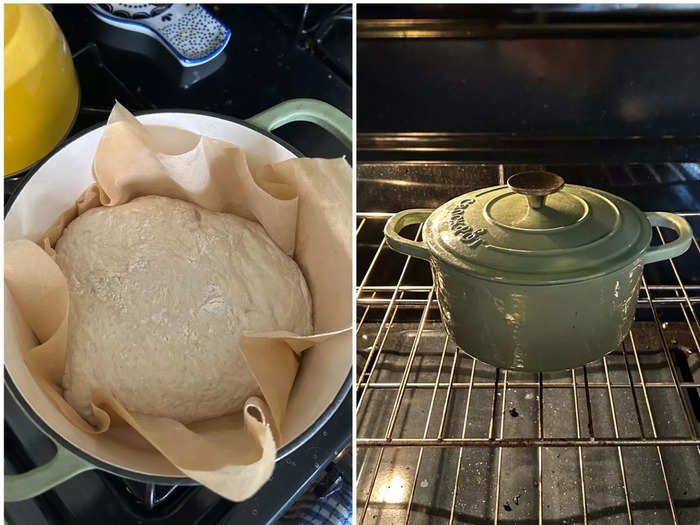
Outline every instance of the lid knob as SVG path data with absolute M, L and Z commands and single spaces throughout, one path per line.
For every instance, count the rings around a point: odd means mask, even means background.
M 530 171 L 520 173 L 510 176 L 507 180 L 507 184 L 512 191 L 526 196 L 531 209 L 538 209 L 543 207 L 547 196 L 557 192 L 563 188 L 565 184 L 564 180 L 561 176 L 545 171 Z

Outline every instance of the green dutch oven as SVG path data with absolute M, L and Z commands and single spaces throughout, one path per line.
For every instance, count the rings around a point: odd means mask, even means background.
M 447 330 L 461 349 L 471 356 L 497 367 L 533 372 L 568 369 L 591 362 L 616 349 L 628 333 L 634 318 L 643 265 L 678 256 L 688 249 L 692 240 L 692 230 L 685 219 L 672 213 L 656 212 L 644 213 L 628 201 L 606 192 L 582 186 L 566 185 L 560 176 L 545 172 L 526 172 L 511 176 L 505 185 L 476 190 L 453 199 L 434 210 L 416 209 L 399 212 L 388 221 L 385 228 L 386 241 L 393 250 L 430 262 L 440 311 Z M 653 225 L 677 231 L 678 238 L 661 246 L 650 246 Z M 422 243 L 399 236 L 404 226 L 422 223 Z
M 131 429 L 116 433 L 107 432 L 99 442 L 87 434 L 79 431 L 43 396 L 27 371 L 23 372 L 23 353 L 34 344 L 33 338 L 22 330 L 8 307 L 6 289 L 5 352 L 5 383 L 8 390 L 28 417 L 56 444 L 57 454 L 46 463 L 21 474 L 4 475 L 4 496 L 6 502 L 19 501 L 34 497 L 86 470 L 99 469 L 126 478 L 163 485 L 191 485 L 197 482 L 187 478 L 152 447 L 143 447 Z M 352 145 L 352 120 L 330 104 L 312 99 L 295 99 L 285 101 L 246 120 L 196 111 L 157 111 L 139 114 L 139 121 L 148 126 L 178 126 L 186 119 L 189 130 L 239 145 L 262 162 L 280 162 L 303 155 L 271 132 L 287 123 L 301 121 L 314 123 L 335 136 L 350 150 Z M 5 221 L 5 241 L 23 238 L 39 239 L 47 227 L 38 219 L 58 216 L 94 181 L 91 168 L 93 157 L 103 133 L 105 124 L 101 123 L 75 136 L 60 146 L 34 170 L 17 193 L 7 203 Z M 326 404 L 322 401 L 312 409 L 305 407 L 306 429 L 292 434 L 277 450 L 276 461 L 280 461 L 306 443 L 333 415 L 351 388 L 350 372 L 346 377 L 337 377 L 337 392 Z M 306 372 L 313 372 L 313 366 L 323 366 L 321 360 L 315 365 L 302 358 L 309 366 Z M 57 173 L 62 174 L 59 185 L 56 178 Z

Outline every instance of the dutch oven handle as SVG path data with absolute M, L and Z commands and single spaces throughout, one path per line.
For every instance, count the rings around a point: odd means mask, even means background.
M 288 100 L 263 111 L 246 120 L 255 126 L 270 132 L 288 123 L 302 121 L 314 123 L 335 136 L 348 150 L 352 152 L 352 119 L 333 106 L 319 100 L 302 98 Z
M 96 468 L 94 465 L 70 452 L 59 444 L 54 442 L 57 449 L 56 455 L 48 462 L 27 472 L 19 474 L 5 474 L 4 479 L 4 497 L 6 502 L 14 502 L 29 499 L 45 492 L 82 472 Z
M 673 229 L 678 234 L 678 238 L 671 242 L 656 246 L 649 247 L 642 259 L 643 264 L 647 264 L 676 257 L 686 252 L 690 246 L 693 238 L 693 232 L 688 222 L 682 217 L 673 213 L 663 212 L 647 212 L 646 215 L 648 220 L 652 226 L 656 226 Z
M 424 242 L 419 242 L 402 237 L 399 232 L 405 227 L 414 224 L 422 224 L 434 210 L 428 209 L 411 209 L 394 214 L 385 225 L 384 232 L 387 244 L 395 251 L 411 256 L 426 260 L 429 260 L 429 250 Z

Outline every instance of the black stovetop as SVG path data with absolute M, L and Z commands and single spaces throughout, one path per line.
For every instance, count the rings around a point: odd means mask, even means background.
M 156 109 L 198 109 L 245 119 L 284 100 L 301 97 L 318 98 L 351 115 L 351 29 L 348 6 L 294 6 L 212 5 L 208 6 L 233 32 L 223 55 L 203 67 L 184 69 L 164 49 L 145 36 L 123 32 L 99 22 L 83 5 L 54 5 L 50 7 L 72 50 L 81 90 L 81 105 L 69 137 L 106 120 L 116 98 L 132 112 Z M 334 416 L 305 445 L 278 463 L 272 478 L 252 499 L 236 505 L 199 486 L 163 487 L 134 482 L 99 471 L 88 471 L 29 501 L 5 504 L 5 518 L 8 524 L 93 524 L 97 522 L 126 524 L 174 524 L 269 523 L 275 520 L 351 440 L 351 400 L 349 394 Z M 5 472 L 22 472 L 47 462 L 54 454 L 54 445 L 22 412 L 7 390 L 5 394 Z M 337 140 L 307 123 L 286 125 L 275 133 L 308 156 L 332 157 L 349 154 Z M 5 181 L 5 203 L 31 173 L 31 169 Z

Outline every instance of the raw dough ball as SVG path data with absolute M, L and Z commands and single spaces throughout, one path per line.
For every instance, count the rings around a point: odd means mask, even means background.
M 56 262 L 67 277 L 70 295 L 68 353 L 63 383 L 66 400 L 88 421 L 95 422 L 90 403 L 92 387 L 108 388 L 129 411 L 172 418 L 186 423 L 239 411 L 248 397 L 259 393 L 258 385 L 248 369 L 237 342 L 243 332 L 286 330 L 305 335 L 312 332 L 311 299 L 304 277 L 295 262 L 275 245 L 259 224 L 228 214 L 212 212 L 190 203 L 164 197 L 148 196 L 114 207 L 101 207 L 88 211 L 69 224 L 56 246 Z

